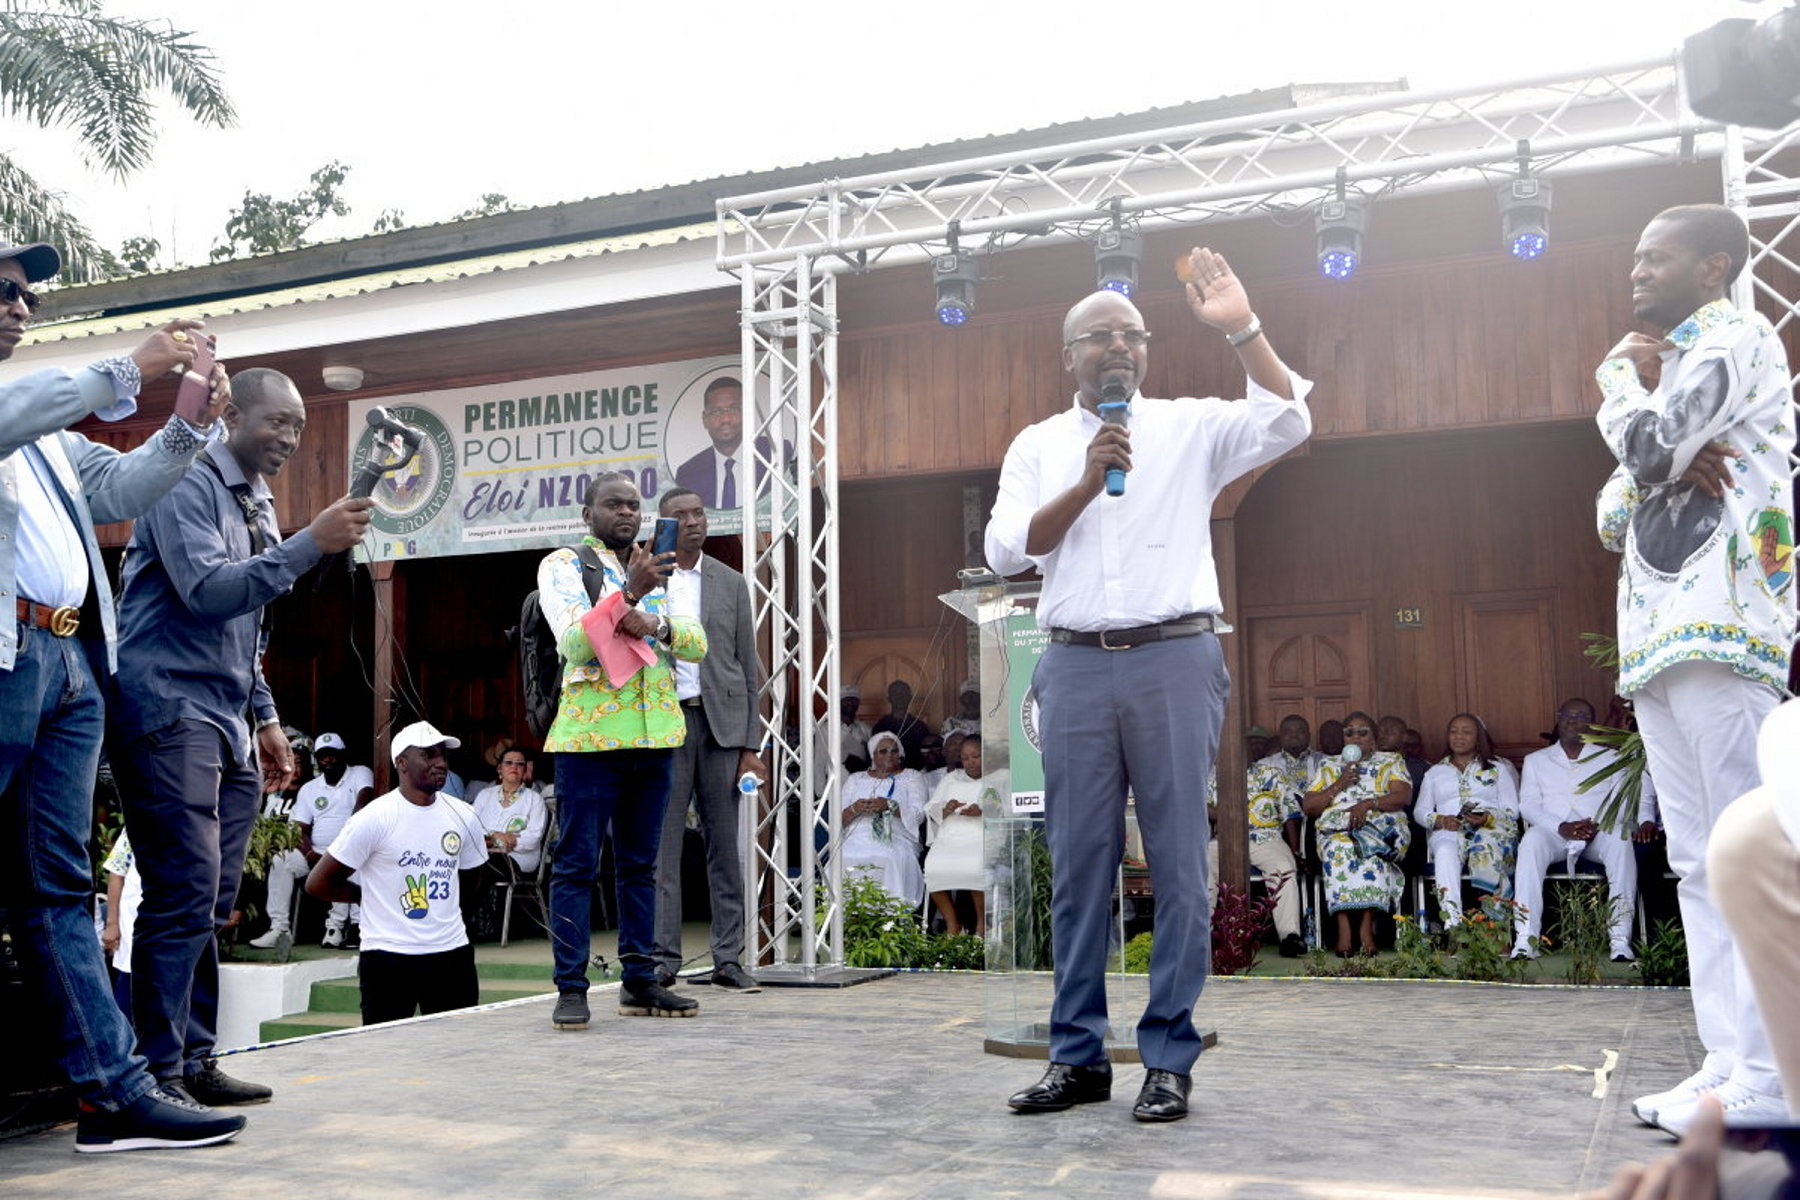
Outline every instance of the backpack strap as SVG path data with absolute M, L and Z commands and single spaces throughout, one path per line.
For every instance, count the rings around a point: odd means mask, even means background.
M 584 542 L 574 547 L 582 570 L 583 582 L 591 605 L 597 602 L 603 582 L 603 567 L 597 553 L 593 547 Z

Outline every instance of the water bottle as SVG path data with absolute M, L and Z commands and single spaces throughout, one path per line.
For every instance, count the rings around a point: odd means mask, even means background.
M 755 773 L 747 771 L 740 776 L 737 782 L 737 789 L 743 796 L 748 797 L 754 796 L 761 789 L 761 781 Z

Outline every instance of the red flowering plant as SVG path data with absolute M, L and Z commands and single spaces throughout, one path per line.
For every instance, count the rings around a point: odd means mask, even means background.
M 1227 883 L 1221 883 L 1213 904 L 1211 926 L 1211 964 L 1214 975 L 1236 975 L 1250 970 L 1256 963 L 1266 931 L 1270 928 L 1276 900 L 1274 891 L 1260 899 Z

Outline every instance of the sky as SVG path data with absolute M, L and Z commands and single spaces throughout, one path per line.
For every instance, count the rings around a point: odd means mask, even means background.
M 352 212 L 314 227 L 310 241 L 365 234 L 383 210 L 398 209 L 410 226 L 446 220 L 494 191 L 525 207 L 1102 116 L 1294 83 L 1406 79 L 1415 88 L 1508 81 L 1566 69 L 1592 69 L 1669 51 L 1717 19 L 1774 12 L 1782 0 L 1277 0 L 1151 0 L 1119 5 L 1052 0 L 844 5 L 811 27 L 791 15 L 822 7 L 701 1 L 627 6 L 615 0 L 516 0 L 509 6 L 449 0 L 104 0 L 111 16 L 177 19 L 214 53 L 240 118 L 231 130 L 204 129 L 167 106 L 153 165 L 122 182 L 83 165 L 67 131 L 39 131 L 0 117 L 0 149 L 66 200 L 107 246 L 145 235 L 162 242 L 161 267 L 202 263 L 247 190 L 287 197 L 303 189 L 311 172 L 335 158 L 351 168 L 342 192 Z

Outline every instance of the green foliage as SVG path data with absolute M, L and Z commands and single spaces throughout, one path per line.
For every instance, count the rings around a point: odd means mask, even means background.
M 236 119 L 210 51 L 164 20 L 106 17 L 98 0 L 11 0 L 0 6 L 0 112 L 41 127 L 71 130 L 86 162 L 121 179 L 151 161 L 159 115 L 151 97 L 163 93 L 201 124 L 224 128 Z M 119 264 L 64 205 L 60 193 L 39 183 L 7 154 L 0 151 L 0 235 L 13 242 L 48 241 L 62 251 L 64 282 L 81 282 L 101 278 Z
M 1679 987 L 1689 985 L 1690 979 L 1686 938 L 1680 924 L 1671 918 L 1657 923 L 1653 928 L 1649 939 L 1640 949 L 1636 966 L 1642 982 L 1647 985 Z
M 403 212 L 398 209 L 389 208 L 382 211 L 377 217 L 372 227 L 372 233 L 378 234 L 400 230 L 407 226 Z
M 1018 906 L 1014 914 L 1014 934 L 1016 939 L 1014 967 L 1023 971 L 1053 969 L 1053 958 L 1050 915 L 1052 887 L 1052 862 L 1042 822 L 1032 821 L 1027 828 L 1021 828 L 1011 840 L 1014 895 L 1027 901 Z
M 1123 969 L 1126 973 L 1147 974 L 1150 967 L 1150 959 L 1153 946 L 1153 933 L 1146 931 L 1135 936 L 1125 945 L 1123 953 Z
M 1583 645 L 1583 654 L 1595 669 L 1603 671 L 1616 672 L 1620 666 L 1617 637 L 1610 635 L 1584 631 L 1580 636 Z
M 1510 957 L 1519 906 L 1514 900 L 1488 895 L 1473 909 L 1464 911 L 1463 919 L 1450 933 L 1455 955 L 1455 977 L 1486 981 L 1523 982 L 1532 965 L 1532 959 Z M 1540 952 L 1549 945 L 1548 940 L 1540 937 L 1532 940 L 1532 946 Z
M 1595 818 L 1598 826 L 1628 838 L 1634 833 L 1647 765 L 1641 736 L 1638 732 L 1591 724 L 1583 739 L 1588 744 L 1612 750 L 1617 754 L 1614 760 L 1583 779 L 1576 790 L 1584 793 L 1617 777 L 1618 785 L 1612 796 L 1602 805 Z M 1589 763 L 1598 758 L 1597 753 L 1583 756 L 1580 763 Z
M 1395 978 L 1414 979 L 1442 978 L 1451 972 L 1441 952 L 1418 922 L 1403 915 L 1397 915 L 1395 919 L 1395 953 L 1388 972 Z
M 245 255 L 259 255 L 297 248 L 305 244 L 304 235 L 312 226 L 328 215 L 345 216 L 350 210 L 339 192 L 350 170 L 343 163 L 332 161 L 311 173 L 309 188 L 288 199 L 277 199 L 270 194 L 246 192 L 242 204 L 227 217 L 224 243 L 214 247 L 209 256 L 216 262 Z
M 915 908 L 892 896 L 865 874 L 858 872 L 845 880 L 843 901 L 845 960 L 846 966 L 876 968 L 918 968 L 940 970 L 984 970 L 987 950 L 982 939 L 971 933 L 934 935 L 926 931 Z M 828 915 L 821 908 L 819 918 L 822 923 Z
M 149 273 L 156 268 L 156 259 L 161 250 L 161 242 L 145 235 L 126 239 L 114 260 L 118 273 L 134 275 Z
M 265 879 L 272 859 L 287 850 L 299 848 L 300 827 L 283 816 L 260 816 L 252 827 L 243 874 L 256 879 Z
M 1558 925 L 1559 940 L 1569 957 L 1567 976 L 1569 983 L 1590 984 L 1599 982 L 1602 976 L 1602 965 L 1607 961 L 1610 948 L 1610 927 L 1613 916 L 1613 906 L 1606 882 L 1598 880 L 1576 879 L 1562 889 Z
M 476 205 L 457 214 L 451 219 L 460 220 L 476 218 L 512 211 L 514 206 L 505 194 L 495 193 L 487 193 L 482 195 Z

